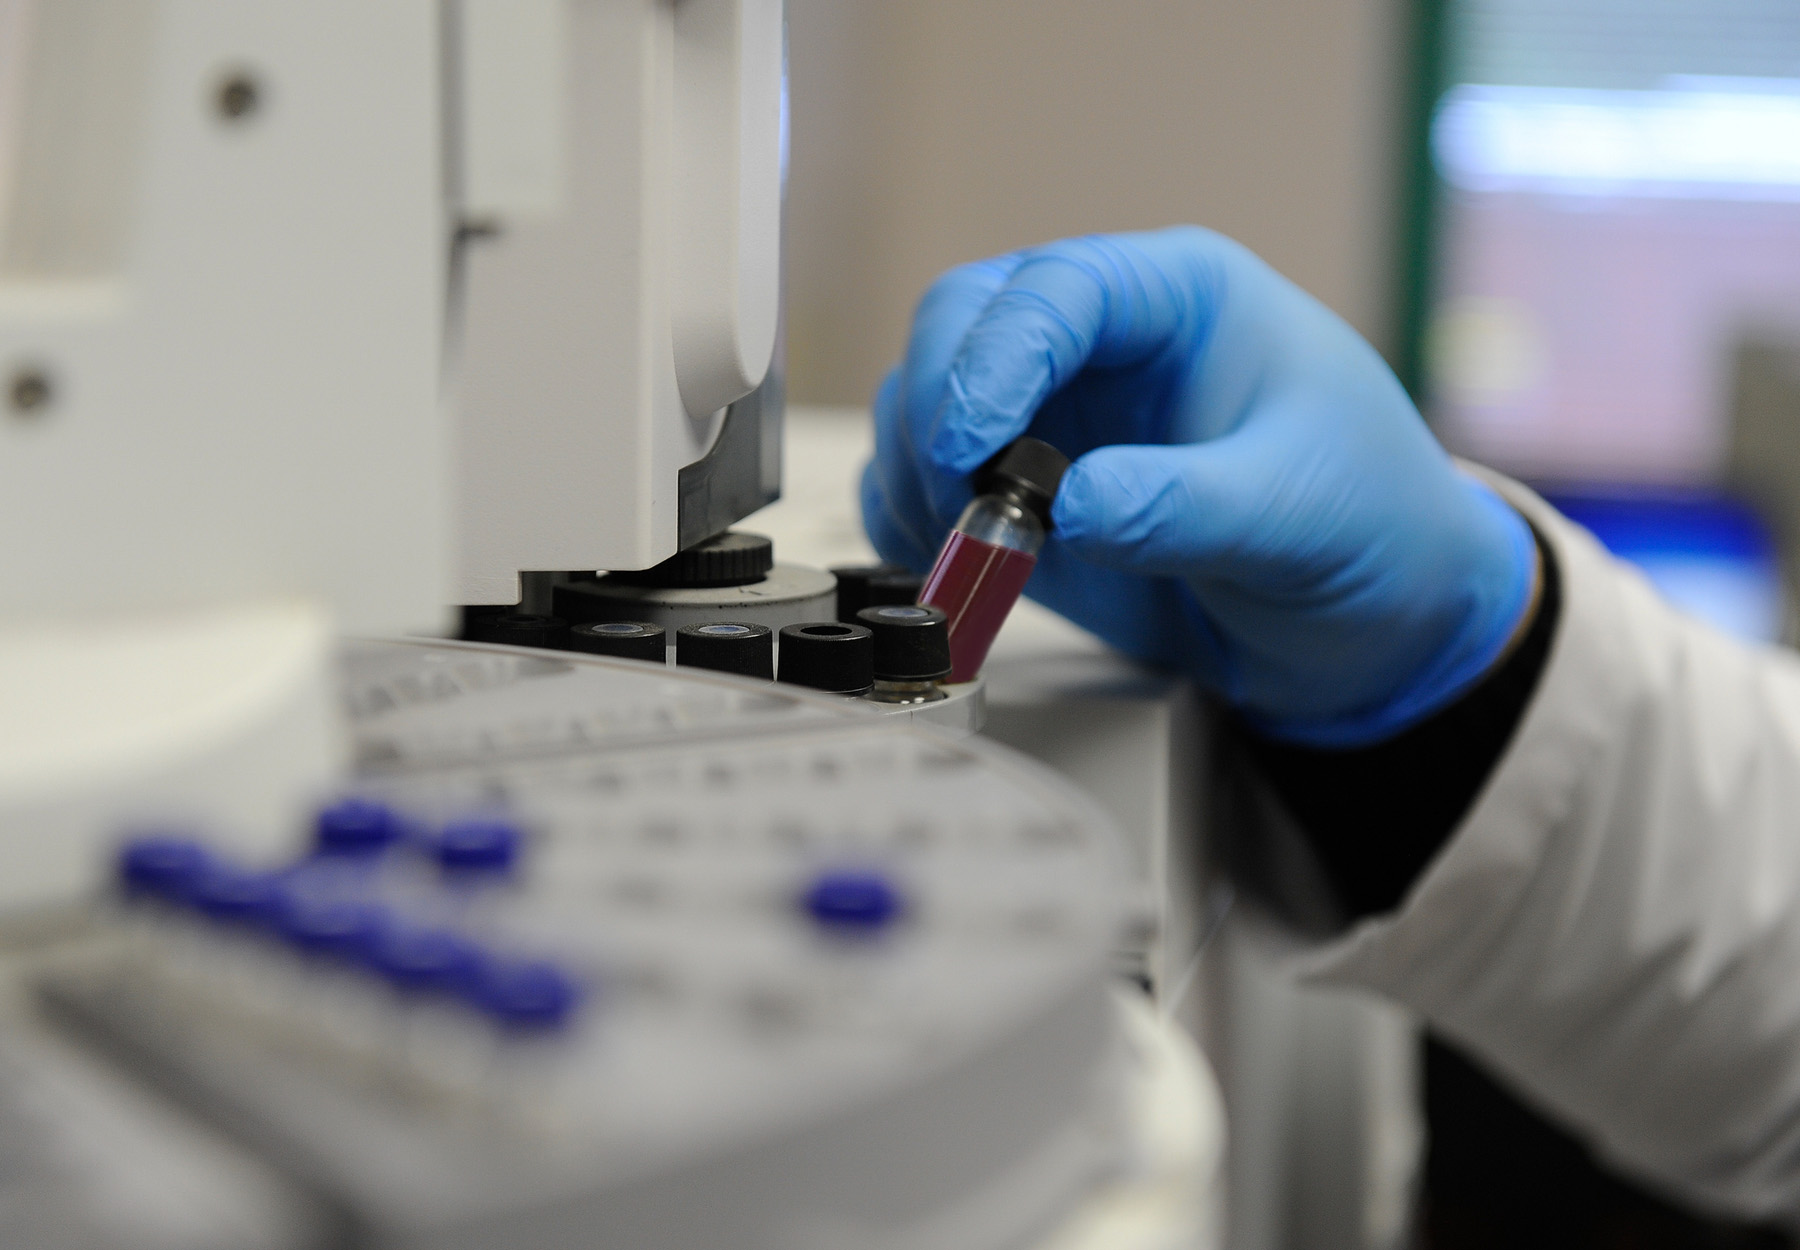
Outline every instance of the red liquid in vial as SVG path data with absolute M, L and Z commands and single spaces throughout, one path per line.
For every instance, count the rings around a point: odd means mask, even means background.
M 952 531 L 924 585 L 919 602 L 941 609 L 947 615 L 952 667 L 951 682 L 965 682 L 975 679 L 994 640 L 1036 564 L 1036 556 L 978 540 L 958 531 Z

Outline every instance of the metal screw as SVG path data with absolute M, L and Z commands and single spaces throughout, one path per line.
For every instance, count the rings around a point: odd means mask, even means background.
M 21 416 L 33 416 L 41 414 L 49 405 L 53 397 L 53 389 L 47 376 L 40 369 L 26 368 L 15 372 L 11 380 L 8 393 L 11 407 L 15 413 Z
M 235 73 L 223 80 L 217 90 L 215 102 L 218 113 L 227 121 L 239 121 L 251 115 L 258 109 L 260 101 L 260 89 L 255 79 L 247 74 Z

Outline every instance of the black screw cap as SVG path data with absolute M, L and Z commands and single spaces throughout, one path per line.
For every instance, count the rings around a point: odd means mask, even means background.
M 924 584 L 924 577 L 910 572 L 882 575 L 869 579 L 866 606 L 911 605 L 918 603 Z
M 871 690 L 874 679 L 874 648 L 872 631 L 865 626 L 838 622 L 812 622 L 785 626 L 779 632 L 779 678 L 781 682 L 844 695 L 859 695 Z
M 516 613 L 519 609 L 517 605 L 462 605 L 459 609 L 459 628 L 456 637 L 469 641 L 478 641 L 475 633 L 484 627 L 484 623 L 501 616 Z
M 912 576 L 904 566 L 884 562 L 872 564 L 833 567 L 828 570 L 836 578 L 837 586 L 836 612 L 839 622 L 855 623 L 857 611 L 872 604 L 868 593 L 872 579 Z
M 858 614 L 858 622 L 873 632 L 874 675 L 877 680 L 912 682 L 938 680 L 949 675 L 952 668 L 946 615 L 935 607 L 900 605 L 882 605 L 863 609 Z
M 1050 509 L 1061 481 L 1070 464 L 1070 460 L 1054 447 L 1040 440 L 1026 436 L 1014 440 L 981 466 L 973 476 L 973 485 L 977 494 L 999 494 L 1008 496 L 1037 515 L 1046 528 L 1051 526 Z
M 579 652 L 652 661 L 662 665 L 666 660 L 666 632 L 661 625 L 638 622 L 605 622 L 576 625 L 570 629 L 569 649 Z
M 464 638 L 470 641 L 565 650 L 569 639 L 569 627 L 567 622 L 558 617 L 516 612 L 506 612 L 496 615 L 473 616 L 465 620 Z
M 765 578 L 774 565 L 772 541 L 765 536 L 746 532 L 727 531 L 695 545 L 648 569 L 608 573 L 613 582 L 636 586 L 708 588 L 753 584 Z
M 613 620 L 617 607 L 616 602 L 602 598 L 595 591 L 604 581 L 590 573 L 586 579 L 556 584 L 552 593 L 552 609 L 554 614 L 575 623 Z
M 709 669 L 768 680 L 773 680 L 773 636 L 768 627 L 759 624 L 718 622 L 681 627 L 676 634 L 676 660 L 679 665 Z

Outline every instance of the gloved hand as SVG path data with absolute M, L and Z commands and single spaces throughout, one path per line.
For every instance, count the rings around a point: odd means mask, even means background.
M 1476 681 L 1504 650 L 1530 603 L 1537 574 L 1535 542 L 1520 515 L 1448 459 L 1381 358 L 1341 320 L 1234 241 L 1190 226 L 1148 233 L 1068 240 L 951 270 L 921 300 L 904 363 L 884 381 L 875 403 L 876 453 L 861 483 L 865 526 L 882 556 L 924 571 L 970 494 L 969 474 L 999 448 L 1028 430 L 1075 458 L 1053 508 L 1053 530 L 1026 593 L 1133 656 L 1192 673 L 1274 737 L 1341 748 L 1380 740 L 1431 714 Z

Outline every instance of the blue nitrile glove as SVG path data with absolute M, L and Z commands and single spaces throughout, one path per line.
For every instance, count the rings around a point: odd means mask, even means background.
M 877 451 L 862 480 L 865 525 L 882 556 L 924 570 L 970 494 L 969 473 L 1011 439 L 1028 431 L 1076 458 L 1053 508 L 1053 532 L 1028 587 L 1029 595 L 1136 657 L 1193 673 L 1271 735 L 1327 747 L 1376 742 L 1429 715 L 1474 683 L 1501 654 L 1528 607 L 1537 573 L 1534 540 L 1523 519 L 1490 490 L 1453 466 L 1381 358 L 1341 320 L 1238 244 L 1197 227 L 1064 241 L 949 271 L 920 302 L 905 362 L 884 381 L 875 403 Z

